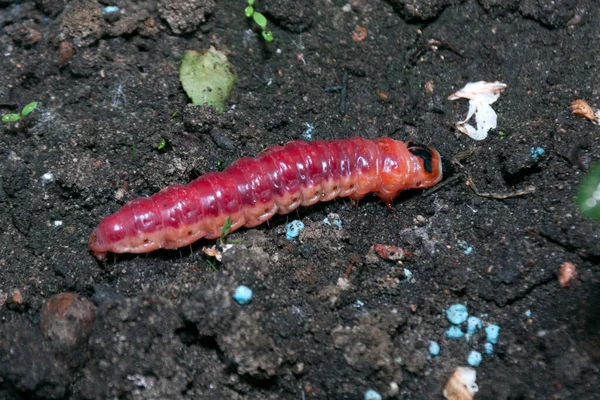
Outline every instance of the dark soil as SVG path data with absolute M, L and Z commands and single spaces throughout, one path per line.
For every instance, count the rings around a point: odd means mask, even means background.
M 600 388 L 597 369 L 600 358 L 600 229 L 598 223 L 583 218 L 574 203 L 577 188 L 590 164 L 600 157 L 600 126 L 573 115 L 567 106 L 578 98 L 600 107 L 600 9 L 596 0 L 390 0 L 344 1 L 304 0 L 257 1 L 256 8 L 266 15 L 275 40 L 266 45 L 244 16 L 244 1 L 186 1 L 0 0 L 0 114 L 16 112 L 35 99 L 40 106 L 22 122 L 3 125 L 0 134 L 0 399 L 362 399 L 367 388 L 376 390 L 386 399 L 442 399 L 442 385 L 457 366 L 464 366 L 471 349 L 485 354 L 478 372 L 479 399 L 595 399 Z M 99 263 L 88 250 L 87 239 L 99 221 L 133 198 L 150 195 L 171 184 L 183 183 L 273 145 L 303 138 L 310 123 L 313 139 L 388 137 L 431 144 L 449 159 L 461 161 L 437 191 L 403 193 L 390 211 L 375 199 L 363 201 L 354 209 L 347 199 L 325 203 L 272 219 L 269 224 L 233 233 L 229 238 L 241 241 L 213 269 L 201 249 L 214 243 L 206 239 L 179 251 L 158 251 L 145 256 L 121 255 Z M 225 113 L 191 105 L 178 80 L 178 64 L 186 49 L 204 50 L 212 46 L 227 53 L 239 76 Z M 468 83 L 481 80 L 505 82 L 509 87 L 493 106 L 498 114 L 498 129 L 478 143 L 456 131 L 453 125 L 467 114 L 467 101 L 448 102 L 446 97 Z M 492 356 L 483 353 L 484 335 L 480 332 L 467 341 L 446 339 L 445 308 L 454 303 L 467 304 L 470 313 L 502 328 Z M 371 249 L 375 244 L 395 245 L 410 253 L 400 264 L 377 257 Z M 579 275 L 573 287 L 561 287 L 556 280 L 563 262 L 573 262 Z M 242 283 L 255 291 L 252 303 L 242 306 L 232 300 L 233 290 Z M 510 194 L 534 186 L 535 192 L 502 199 L 478 196 L 466 182 L 469 177 L 481 193 Z M 307 225 L 298 239 L 287 241 L 284 225 L 295 218 Z M 321 222 L 332 212 L 340 215 L 342 230 Z M 441 344 L 440 356 L 429 356 L 430 339 Z M 352 40 L 357 26 L 368 30 L 365 41 Z M 118 5 L 121 13 L 101 15 L 106 5 Z M 346 81 L 347 93 L 327 90 Z M 533 159 L 531 148 L 543 147 L 545 154 Z M 47 172 L 56 180 L 41 182 Z M 414 275 L 407 282 L 405 267 Z M 164 137 L 167 147 L 156 149 Z

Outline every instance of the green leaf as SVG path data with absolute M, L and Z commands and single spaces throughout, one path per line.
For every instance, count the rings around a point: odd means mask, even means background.
M 253 15 L 252 13 L 252 17 L 256 24 L 260 26 L 264 30 L 267 24 L 267 20 L 266 18 L 263 14 L 256 12 Z
M 591 167 L 579 188 L 577 203 L 582 214 L 590 218 L 600 221 L 600 163 L 596 163 Z
M 172 119 L 176 118 L 178 116 L 179 112 L 180 111 L 176 111 L 172 113 L 170 117 Z
M 222 229 L 221 238 L 220 236 L 220 240 L 222 243 L 229 233 L 229 231 L 231 227 L 231 216 L 228 216 L 225 221 L 224 225 Z
M 19 120 L 22 118 L 21 115 L 17 114 L 7 114 L 2 117 L 2 121 L 6 123 L 14 122 Z
M 21 113 L 22 117 L 24 117 L 28 115 L 33 111 L 34 111 L 38 104 L 39 103 L 35 101 L 28 104 L 23 108 Z
M 255 2 L 255 0 L 247 0 L 247 2 L 248 6 L 252 6 Z
M 273 40 L 273 36 L 271 31 L 262 31 L 262 35 L 265 41 L 268 42 L 272 42 Z
M 165 148 L 166 144 L 167 144 L 166 139 L 162 138 L 161 137 L 161 141 L 157 147 L 158 150 L 161 150 Z
M 245 8 L 245 14 L 247 18 L 251 17 L 252 16 L 254 12 L 254 8 L 251 6 L 249 6 Z
M 221 112 L 223 111 L 236 82 L 237 78 L 232 66 L 225 54 L 212 47 L 204 53 L 195 51 L 187 50 L 182 61 L 180 69 L 180 80 L 186 93 L 191 99 L 194 105 L 207 105 L 212 106 Z

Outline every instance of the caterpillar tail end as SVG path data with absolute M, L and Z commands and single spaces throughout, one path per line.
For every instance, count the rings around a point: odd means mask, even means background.
M 90 249 L 93 253 L 96 258 L 101 261 L 105 260 L 108 252 L 103 249 L 102 248 L 99 242 L 98 237 L 97 229 L 95 230 L 94 230 L 90 236 L 88 243 Z

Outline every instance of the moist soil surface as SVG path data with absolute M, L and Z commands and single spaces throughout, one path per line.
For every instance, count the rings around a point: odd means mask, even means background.
M 599 391 L 600 327 L 600 226 L 580 215 L 574 199 L 587 169 L 600 155 L 600 126 L 573 114 L 568 107 L 577 98 L 600 107 L 600 10 L 594 0 L 478 0 L 256 1 L 255 8 L 266 16 L 275 41 L 266 44 L 254 23 L 244 16 L 244 1 L 194 0 L 190 1 L 0 0 L 0 114 L 14 113 L 33 100 L 40 102 L 32 114 L 0 128 L 0 399 L 362 399 L 370 388 L 386 399 L 443 399 L 442 386 L 457 366 L 465 366 L 472 350 L 483 354 L 477 370 L 478 399 L 594 399 Z M 170 185 L 188 183 L 206 173 L 219 170 L 237 159 L 292 140 L 333 140 L 355 136 L 371 139 L 383 137 L 432 145 L 453 165 L 436 188 L 402 192 L 389 211 L 376 197 L 365 198 L 354 208 L 348 199 L 339 199 L 275 217 L 256 228 L 237 230 L 225 239 L 233 245 L 220 262 L 201 251 L 216 241 L 203 239 L 186 248 L 96 259 L 88 248 L 88 237 L 99 221 L 133 199 L 151 195 Z M 211 46 L 226 53 L 239 78 L 223 113 L 191 104 L 179 81 L 179 64 L 186 49 L 206 51 Z M 473 141 L 454 127 L 468 111 L 468 100 L 448 101 L 447 97 L 471 81 L 501 81 L 509 86 L 493 105 L 499 124 L 484 141 Z M 486 334 L 481 330 L 463 338 L 447 338 L 446 308 L 461 303 L 486 327 L 495 323 L 501 330 L 491 355 L 485 352 Z M 240 284 L 253 289 L 252 302 L 242 306 L 231 297 Z M 558 282 L 562 263 L 573 263 L 578 274 L 562 287 Z M 286 224 L 299 218 L 305 226 L 296 239 L 286 239 Z M 394 246 L 393 255 L 377 254 L 376 245 Z M 442 348 L 436 357 L 429 353 L 430 340 Z

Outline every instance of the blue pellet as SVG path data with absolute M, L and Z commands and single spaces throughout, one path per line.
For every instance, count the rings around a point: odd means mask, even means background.
M 474 367 L 478 367 L 482 361 L 482 357 L 481 353 L 478 352 L 473 350 L 468 356 L 467 360 L 468 364 Z
M 464 332 L 458 327 L 456 326 L 452 326 L 445 331 L 446 335 L 449 339 L 453 339 L 460 338 L 464 336 Z
M 481 319 L 480 319 L 476 317 L 472 316 L 468 318 L 467 323 L 467 332 L 470 336 L 474 334 L 483 327 Z
M 440 352 L 440 347 L 438 343 L 434 341 L 431 341 L 428 349 L 430 354 L 433 356 L 438 356 Z
M 493 344 L 489 343 L 485 343 L 484 346 L 485 353 L 489 355 L 493 354 L 494 350 L 494 348 Z
M 236 289 L 233 296 L 234 300 L 238 303 L 242 305 L 248 304 L 252 299 L 252 290 L 246 286 L 242 285 L 241 285 L 236 288 Z
M 452 304 L 446 311 L 446 315 L 448 319 L 452 324 L 456 325 L 460 325 L 467 320 L 468 316 L 468 312 L 466 306 L 459 304 Z
M 302 221 L 298 220 L 294 220 L 286 225 L 286 239 L 291 240 L 298 237 L 299 236 L 299 232 L 304 229 L 304 225 Z
M 364 395 L 364 400 L 382 400 L 382 396 L 379 393 L 372 389 L 370 389 L 366 391 Z
M 497 325 L 490 325 L 485 328 L 486 337 L 486 341 L 492 344 L 497 344 L 500 330 L 500 327 Z

